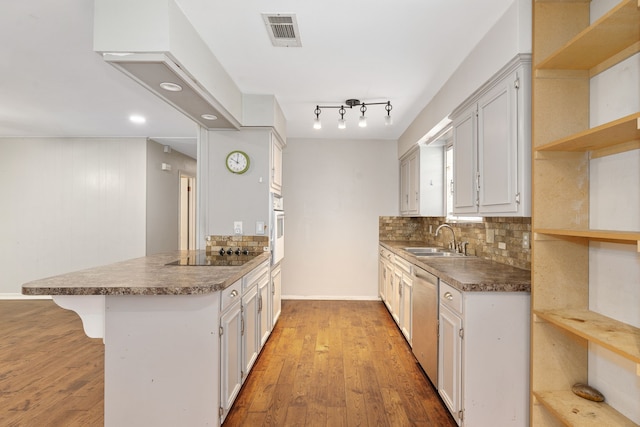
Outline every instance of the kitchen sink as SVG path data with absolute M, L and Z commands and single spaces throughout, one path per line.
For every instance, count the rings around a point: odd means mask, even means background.
M 431 253 L 435 253 L 443 251 L 445 251 L 445 249 L 440 247 L 405 247 L 404 250 L 414 255 L 421 255 Z
M 438 247 L 405 247 L 404 250 L 417 257 L 461 257 L 466 255 L 458 253 L 452 251 L 444 248 Z

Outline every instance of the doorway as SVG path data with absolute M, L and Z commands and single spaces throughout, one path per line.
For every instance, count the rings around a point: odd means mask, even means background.
M 196 193 L 195 189 L 196 181 L 195 177 L 180 173 L 180 192 L 179 196 L 180 200 L 179 217 L 179 250 L 196 250 L 196 235 L 195 231 L 196 217 Z

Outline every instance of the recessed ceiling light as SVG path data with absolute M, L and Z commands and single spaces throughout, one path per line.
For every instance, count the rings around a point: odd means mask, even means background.
M 218 117 L 212 114 L 202 114 L 201 117 L 206 120 L 217 120 L 218 118 Z
M 137 124 L 141 124 L 146 122 L 146 118 L 142 116 L 138 115 L 131 115 L 129 118 L 130 121 Z
M 179 85 L 171 82 L 163 82 L 159 84 L 161 88 L 167 91 L 176 92 L 182 91 L 183 88 Z

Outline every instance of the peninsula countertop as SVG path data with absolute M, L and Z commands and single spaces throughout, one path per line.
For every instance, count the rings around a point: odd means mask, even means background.
M 451 257 L 441 258 L 433 257 L 428 259 L 416 257 L 403 249 L 405 247 L 430 245 L 422 245 L 418 242 L 398 241 L 379 241 L 380 244 L 397 255 L 437 276 L 458 290 L 466 292 L 530 292 L 531 286 L 531 271 L 522 269 L 473 256 L 465 257 Z
M 202 255 L 205 251 L 175 251 L 155 255 L 147 256 L 55 276 L 26 283 L 22 287 L 22 294 L 27 295 L 192 295 L 212 293 L 226 288 L 269 258 L 271 253 L 267 252 L 259 254 L 241 266 L 184 266 L 167 264 L 188 256 Z

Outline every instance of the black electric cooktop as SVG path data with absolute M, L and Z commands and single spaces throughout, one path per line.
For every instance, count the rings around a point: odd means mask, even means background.
M 256 254 L 241 255 L 224 255 L 212 254 L 208 255 L 203 253 L 201 254 L 188 255 L 173 262 L 168 263 L 165 265 L 188 266 L 240 266 L 250 261 L 256 257 Z

